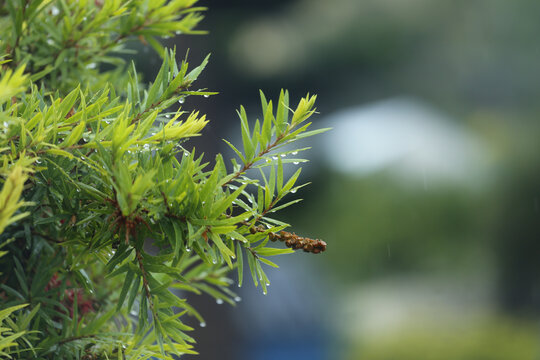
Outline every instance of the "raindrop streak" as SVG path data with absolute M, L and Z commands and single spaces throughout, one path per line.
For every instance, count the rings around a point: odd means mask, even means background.
M 204 322 L 202 322 L 198 325 L 200 325 L 200 327 L 206 327 L 206 323 Z
M 223 304 L 223 300 L 218 298 L 217 300 L 216 298 L 216 303 L 219 305 Z

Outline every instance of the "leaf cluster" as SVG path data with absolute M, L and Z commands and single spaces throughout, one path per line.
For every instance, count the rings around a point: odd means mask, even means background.
M 31 1 L 9 1 L 0 23 L 10 24 L 0 43 L 3 52 L 0 80 L 0 244 L 4 249 L 1 253 L 0 296 L 2 303 L 0 318 L 9 325 L 0 332 L 0 351 L 15 358 L 64 359 L 147 359 L 154 356 L 170 360 L 175 355 L 195 352 L 184 315 L 194 316 L 204 326 L 203 316 L 183 298 L 185 293 L 208 294 L 221 303 L 235 304 L 240 299 L 230 288 L 229 272 L 236 268 L 241 286 L 245 261 L 255 284 L 265 293 L 270 282 L 262 265 L 277 266 L 269 257 L 294 252 L 290 249 L 268 246 L 269 234 L 283 230 L 289 225 L 270 217 L 275 212 L 301 200 L 288 196 L 303 185 L 296 184 L 301 170 L 286 178 L 283 166 L 306 161 L 295 156 L 303 149 L 290 149 L 291 142 L 326 130 L 309 130 L 309 119 L 315 112 L 315 95 L 302 98 L 294 110 L 289 107 L 289 93 L 283 90 L 275 104 L 261 93 L 263 119 L 251 126 L 243 106 L 239 111 L 243 149 L 227 142 L 238 156 L 227 163 L 220 154 L 210 163 L 186 145 L 189 138 L 200 135 L 207 122 L 204 115 L 181 108 L 186 96 L 209 96 L 216 93 L 193 87 L 210 59 L 190 68 L 187 58 L 177 62 L 175 50 L 161 49 L 154 37 L 198 32 L 192 28 L 200 21 L 199 8 L 192 6 L 194 1 Z M 141 37 L 163 56 L 162 67 L 152 84 L 142 86 L 134 65 L 129 66 L 120 79 L 93 67 L 84 76 L 90 62 L 110 62 L 122 66 L 109 55 L 131 36 Z M 249 177 L 246 173 L 251 169 L 260 169 L 262 182 Z M 34 44 L 50 44 L 44 49 L 34 48 Z

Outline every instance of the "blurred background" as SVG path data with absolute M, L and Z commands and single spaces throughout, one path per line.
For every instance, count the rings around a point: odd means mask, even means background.
M 234 308 L 201 296 L 191 299 L 206 318 L 207 327 L 196 329 L 198 359 L 342 359 L 346 360 L 501 359 L 540 359 L 540 142 L 540 41 L 540 2 L 531 0 L 335 0 L 227 1 L 207 0 L 199 3 L 209 8 L 202 26 L 210 35 L 193 37 L 179 36 L 165 40 L 166 47 L 176 46 L 179 60 L 189 48 L 189 64 L 197 64 L 211 51 L 211 60 L 198 85 L 220 93 L 207 99 L 187 99 L 183 109 L 201 109 L 212 121 L 202 137 L 192 143 L 211 160 L 218 151 L 232 156 L 221 138 L 239 141 L 240 127 L 235 111 L 243 103 L 251 120 L 260 117 L 259 88 L 270 98 L 277 98 L 280 88 L 289 89 L 294 104 L 307 92 L 318 94 L 318 112 L 313 127 L 333 127 L 332 131 L 307 141 L 309 163 L 304 166 L 303 180 L 313 183 L 298 192 L 304 201 L 278 216 L 293 225 L 292 232 L 327 241 L 328 251 L 319 255 L 299 253 L 276 259 L 281 269 L 269 272 L 272 284 L 266 297 L 249 282 L 239 291 L 242 301 Z M 142 52 L 137 65 L 145 69 L 147 82 L 156 74 L 161 60 Z

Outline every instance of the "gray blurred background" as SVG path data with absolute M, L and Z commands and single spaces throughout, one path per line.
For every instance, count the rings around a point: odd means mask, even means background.
M 318 255 L 300 253 L 276 259 L 281 269 L 269 272 L 272 284 L 266 297 L 248 281 L 239 292 L 243 300 L 234 308 L 200 296 L 192 299 L 206 318 L 207 327 L 196 329 L 198 359 L 322 359 L 403 360 L 444 359 L 540 359 L 540 227 L 540 126 L 540 2 L 529 0 L 375 0 L 200 1 L 209 8 L 202 26 L 210 35 L 193 37 L 179 36 L 164 41 L 168 47 L 176 45 L 179 60 L 189 47 L 189 63 L 196 65 L 211 51 L 211 61 L 198 84 L 220 95 L 186 101 L 184 109 L 201 109 L 212 121 L 202 137 L 191 143 L 210 160 L 218 151 L 230 155 L 222 138 L 239 141 L 240 127 L 235 111 L 243 103 L 251 120 L 260 117 L 259 88 L 270 98 L 277 98 L 280 88 L 290 89 L 293 104 L 308 92 L 318 94 L 318 112 L 313 127 L 333 127 L 332 131 L 308 140 L 310 163 L 304 166 L 303 180 L 313 183 L 297 192 L 305 201 L 277 215 L 291 224 L 295 233 L 326 240 L 328 252 Z M 160 59 L 145 54 L 136 60 L 149 81 L 156 74 Z

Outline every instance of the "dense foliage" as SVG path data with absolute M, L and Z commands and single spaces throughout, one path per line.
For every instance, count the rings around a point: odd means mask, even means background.
M 234 304 L 238 296 L 228 288 L 232 282 L 227 276 L 232 268 L 238 270 L 238 286 L 242 284 L 245 261 L 255 283 L 265 291 L 269 282 L 262 265 L 278 266 L 267 258 L 299 249 L 316 254 L 325 250 L 326 243 L 283 231 L 289 225 L 271 217 L 272 213 L 299 201 L 289 194 L 296 192 L 300 168 L 290 178 L 284 175 L 283 165 L 295 166 L 304 160 L 295 157 L 301 150 L 288 145 L 295 141 L 321 132 L 325 129 L 308 131 L 308 119 L 314 112 L 315 95 L 303 97 L 293 111 L 289 106 L 289 94 L 283 90 L 275 103 L 261 95 L 263 119 L 250 126 L 245 110 L 240 107 L 242 150 L 227 141 L 238 157 L 227 164 L 220 154 L 210 163 L 188 146 L 188 138 L 200 135 L 207 122 L 204 115 L 177 107 L 189 96 L 210 96 L 216 93 L 196 88 L 196 81 L 208 62 L 208 56 L 198 67 L 189 66 L 187 58 L 177 63 L 175 51 L 162 48 L 157 38 L 199 32 L 194 29 L 202 17 L 193 0 L 145 1 L 0 0 L 0 167 L 2 188 L 0 194 L 0 356 L 21 359 L 147 359 L 151 357 L 166 359 L 185 353 L 194 353 L 189 327 L 182 320 L 184 315 L 195 316 L 204 327 L 203 317 L 181 297 L 183 292 L 206 293 L 220 301 Z M 126 64 L 118 54 L 129 53 L 124 44 L 131 38 L 153 47 L 164 61 L 152 85 L 141 84 L 134 66 Z M 245 174 L 251 169 L 260 169 L 260 181 Z M 282 240 L 288 248 L 268 246 L 269 241 Z

